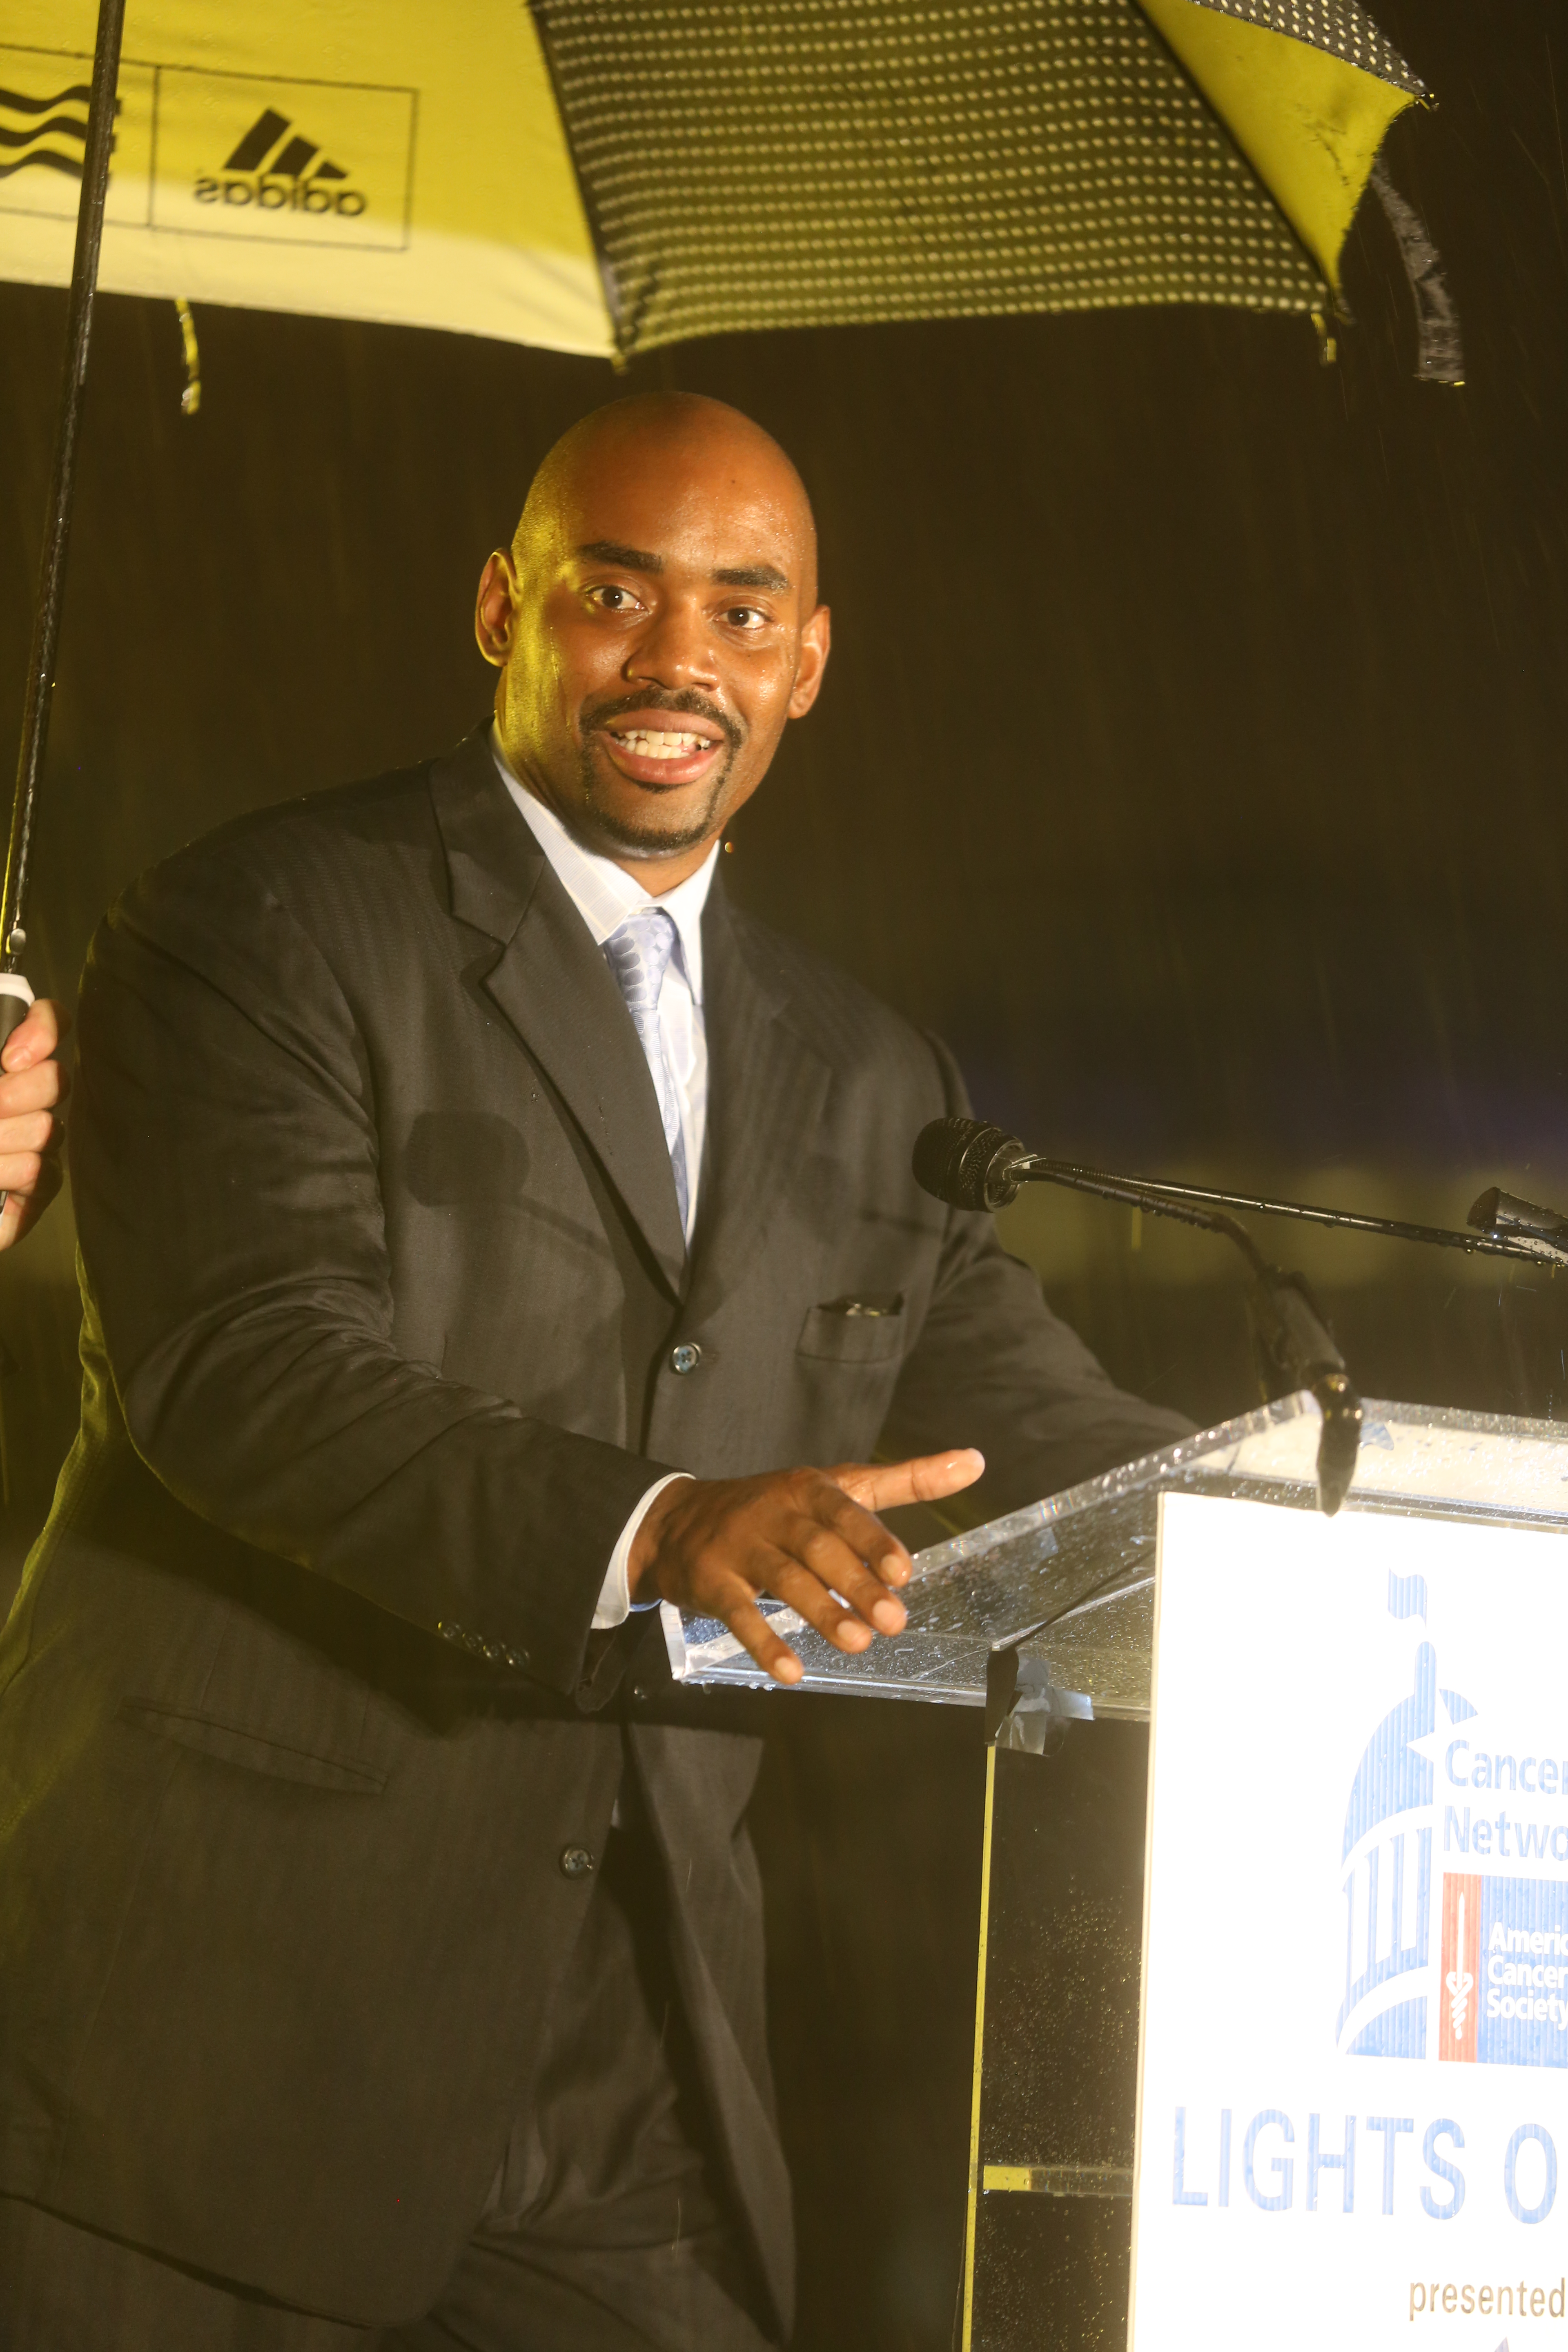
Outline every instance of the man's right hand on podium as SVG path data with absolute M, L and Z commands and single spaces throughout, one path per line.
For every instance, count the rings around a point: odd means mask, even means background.
M 889 1465 L 841 1465 L 827 1470 L 803 1468 L 729 1481 L 675 1481 L 655 1496 L 633 1541 L 627 1577 L 634 1601 L 658 1598 L 723 1622 L 758 1664 L 783 1684 L 798 1683 L 805 1669 L 795 1653 L 770 1627 L 756 1601 L 764 1591 L 784 1601 L 835 1646 L 847 1653 L 862 1652 L 877 1634 L 900 1632 L 908 1615 L 893 1589 L 906 1583 L 912 1565 L 907 1549 L 873 1516 L 878 1510 L 942 1498 L 971 1485 L 984 1469 L 981 1454 L 965 1449 Z

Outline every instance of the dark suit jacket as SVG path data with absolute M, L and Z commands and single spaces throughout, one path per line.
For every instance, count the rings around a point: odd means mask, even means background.
M 714 1475 L 975 1441 L 991 1462 L 985 1501 L 1000 1509 L 1168 1440 L 1183 1424 L 1116 1391 L 981 1219 L 945 1213 L 912 1184 L 909 1150 L 922 1122 L 965 1107 L 948 1055 L 851 982 L 712 896 L 704 928 L 711 1138 L 689 1264 L 649 1072 L 607 965 L 500 784 L 482 733 L 444 761 L 265 812 L 191 847 L 138 882 L 98 934 L 84 984 L 70 1156 L 82 1246 L 83 1427 L 0 1647 L 0 2188 L 298 2304 L 375 2325 L 405 2320 L 430 2302 L 484 2205 L 591 1883 L 563 1874 L 565 1847 L 602 1848 L 628 1736 L 669 1868 L 678 1964 L 718 2127 L 782 2319 L 791 2298 L 788 2181 L 774 2134 L 764 2038 L 759 1884 L 742 1819 L 759 1752 L 752 1739 L 676 1719 L 656 1616 L 589 1637 L 606 1558 L 634 1503 L 664 1466 Z M 898 1293 L 898 1316 L 846 1318 L 831 1301 Z M 681 1377 L 670 1349 L 689 1339 L 702 1359 Z

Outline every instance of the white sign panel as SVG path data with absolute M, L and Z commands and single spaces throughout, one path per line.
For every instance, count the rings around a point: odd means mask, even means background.
M 1337 1518 L 1250 1503 L 1167 1494 L 1161 1513 L 1131 2343 L 1137 2352 L 1426 2345 L 1490 2352 L 1568 2340 L 1568 1536 L 1346 1512 Z

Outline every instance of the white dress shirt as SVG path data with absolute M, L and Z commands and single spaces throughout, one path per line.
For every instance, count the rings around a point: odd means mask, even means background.
M 697 1212 L 706 1125 L 708 1060 L 702 1005 L 703 979 L 701 920 L 719 851 L 717 841 L 701 866 L 675 888 L 657 898 L 620 865 L 579 845 L 558 818 L 516 779 L 492 725 L 490 739 L 493 758 L 509 793 L 596 943 L 601 949 L 630 914 L 654 905 L 671 915 L 678 937 L 664 975 L 658 1003 L 658 1022 L 666 1056 L 675 1085 L 685 1147 L 689 1192 L 686 1235 L 689 1244 Z M 624 1622 L 630 1611 L 628 1570 L 630 1550 L 644 1516 L 657 1495 L 683 1473 L 674 1473 L 655 1482 L 639 1499 L 612 1552 L 593 1622 L 595 1630 L 607 1630 Z M 679 1638 L 679 1612 L 666 1611 L 666 1633 L 672 1645 Z

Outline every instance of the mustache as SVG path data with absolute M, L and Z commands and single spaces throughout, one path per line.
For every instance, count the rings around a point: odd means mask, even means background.
M 697 689 L 668 690 L 648 689 L 634 695 L 608 696 L 589 699 L 581 708 L 579 717 L 584 735 L 618 718 L 638 712 L 656 710 L 673 715 L 700 716 L 712 722 L 724 735 L 732 751 L 742 744 L 745 731 L 733 717 Z

